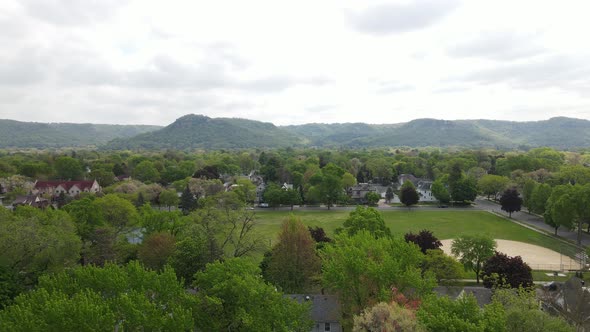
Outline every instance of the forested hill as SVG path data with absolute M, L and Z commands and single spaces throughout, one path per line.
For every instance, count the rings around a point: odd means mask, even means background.
M 490 120 L 454 120 L 417 119 L 406 123 L 376 125 L 363 123 L 321 124 L 316 123 L 293 126 L 276 126 L 270 123 L 236 118 L 210 118 L 206 116 L 190 114 L 182 117 L 166 127 L 147 126 L 78 124 L 54 124 L 30 123 L 7 120 L 0 120 L 0 148 L 15 147 L 43 148 L 56 147 L 99 146 L 106 149 L 216 149 L 298 147 L 340 147 L 359 148 L 407 146 L 412 147 L 434 146 L 439 147 L 486 147 L 508 149 L 514 148 L 547 146 L 562 149 L 590 147 L 590 121 L 572 118 L 558 117 L 543 121 L 521 122 Z
M 244 148 L 267 147 L 271 148 L 278 147 L 299 146 L 301 140 L 295 135 L 270 123 L 242 119 L 226 118 L 211 118 L 201 115 L 190 114 L 183 116 L 168 126 L 160 130 L 143 134 L 127 139 L 115 139 L 104 147 L 108 149 L 193 149 L 197 148 L 212 149 L 221 149 Z
M 418 119 L 406 123 L 382 125 L 372 125 L 361 123 L 337 124 L 310 124 L 294 126 L 287 126 L 282 128 L 305 139 L 305 144 L 311 146 L 379 147 L 388 146 L 404 146 L 415 147 L 432 146 L 447 147 L 451 146 L 464 147 L 484 147 L 507 148 L 548 146 L 563 149 L 586 147 L 590 147 L 590 121 L 563 117 L 556 117 L 548 120 L 528 122 L 519 122 L 492 120 L 457 120 L 453 121 L 429 119 Z
M 10 120 L 0 120 L 0 148 L 44 148 L 77 147 L 98 146 L 120 137 L 130 137 L 150 131 L 156 130 L 162 128 L 158 126 L 138 125 L 116 125 L 94 124 L 56 123 L 47 123 L 25 122 Z
M 243 119 L 227 118 L 211 118 L 200 115 L 185 115 L 161 130 L 143 134 L 129 139 L 117 139 L 107 145 L 107 149 L 151 149 L 174 148 L 182 149 L 201 148 L 235 148 L 303 146 L 314 147 L 340 147 L 363 148 L 393 146 L 405 146 L 414 147 L 433 146 L 482 147 L 505 148 L 548 146 L 563 149 L 590 146 L 590 121 L 563 117 L 534 122 L 518 122 L 487 120 L 461 120 L 453 121 L 429 119 L 418 119 L 406 123 L 377 125 L 361 123 L 327 124 L 310 124 L 278 127 L 273 124 Z

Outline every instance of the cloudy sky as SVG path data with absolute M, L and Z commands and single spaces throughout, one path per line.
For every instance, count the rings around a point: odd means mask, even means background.
M 278 125 L 324 122 L 398 123 L 417 118 L 539 120 L 560 116 L 590 119 L 590 26 L 588 1 L 460 0 L 379 1 L 250 1 L 52 0 L 1 0 L 0 9 L 0 118 L 42 122 L 76 122 L 166 125 L 185 114 L 192 113 L 216 117 L 238 117 L 271 122 Z

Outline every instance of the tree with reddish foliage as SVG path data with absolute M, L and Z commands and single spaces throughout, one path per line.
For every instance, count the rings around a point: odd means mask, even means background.
M 309 232 L 303 224 L 300 219 L 290 216 L 283 224 L 278 243 L 273 247 L 266 270 L 265 276 L 270 282 L 279 287 L 286 293 L 301 293 L 310 290 L 312 285 L 320 274 L 320 259 L 317 255 L 315 249 L 315 244 Z
M 327 243 L 332 242 L 332 239 L 328 237 L 327 236 L 323 228 L 317 226 L 313 228 L 310 226 L 308 226 L 308 229 L 312 238 L 318 243 Z
M 419 246 L 422 252 L 422 253 L 426 254 L 427 250 L 438 249 L 442 246 L 442 243 L 433 235 L 431 231 L 427 230 L 422 230 L 417 234 L 413 234 L 412 232 L 404 234 L 404 238 L 406 242 L 411 242 Z
M 141 245 L 138 251 L 138 258 L 146 267 L 155 270 L 161 270 L 166 264 L 175 251 L 175 239 L 170 233 L 164 232 L 152 233 Z
M 531 268 L 524 262 L 520 256 L 510 257 L 505 254 L 496 251 L 494 256 L 490 257 L 484 264 L 482 270 L 483 282 L 484 286 L 490 288 L 494 286 L 503 284 L 508 285 L 513 288 L 524 287 L 531 287 L 533 283 Z

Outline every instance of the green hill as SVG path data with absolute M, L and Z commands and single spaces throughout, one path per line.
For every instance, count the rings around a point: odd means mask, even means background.
M 11 120 L 0 120 L 0 148 L 48 148 L 71 147 L 81 147 L 96 146 L 104 144 L 116 138 L 132 137 L 142 133 L 159 129 L 159 126 L 137 125 L 116 125 L 94 124 L 52 123 L 23 122 Z
M 558 117 L 543 121 L 521 122 L 490 120 L 456 120 L 418 119 L 405 123 L 376 125 L 363 123 L 322 124 L 318 123 L 278 127 L 270 123 L 236 118 L 211 118 L 206 116 L 190 114 L 182 117 L 166 127 L 146 126 L 79 124 L 54 124 L 30 123 L 7 120 L 0 120 L 0 148 L 14 147 L 33 148 L 96 146 L 106 149 L 217 149 L 297 147 L 330 147 L 361 148 L 406 146 L 411 147 L 484 147 L 505 149 L 546 146 L 562 149 L 590 147 L 590 121 L 572 118 Z
M 269 123 L 242 119 L 224 118 L 211 118 L 201 115 L 192 114 L 183 116 L 170 125 L 160 130 L 139 135 L 129 139 L 115 139 L 105 146 L 106 149 L 165 149 L 169 148 L 182 149 L 188 149 L 203 148 L 207 149 L 269 147 L 283 147 L 300 145 L 301 141 L 298 137 Z

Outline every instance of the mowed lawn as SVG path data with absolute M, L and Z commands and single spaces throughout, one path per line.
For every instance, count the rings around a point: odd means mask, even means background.
M 575 247 L 564 243 L 547 235 L 536 232 L 484 211 L 397 211 L 381 211 L 386 224 L 395 236 L 402 236 L 409 231 L 416 232 L 425 229 L 431 230 L 438 239 L 449 239 L 464 235 L 484 234 L 493 238 L 519 241 L 544 247 L 571 256 L 575 254 Z M 256 212 L 258 222 L 257 231 L 272 243 L 276 240 L 283 220 L 291 214 L 301 219 L 306 226 L 318 226 L 323 228 L 329 236 L 333 236 L 335 229 L 342 226 L 351 211 L 316 211 L 275 211 L 269 210 Z

